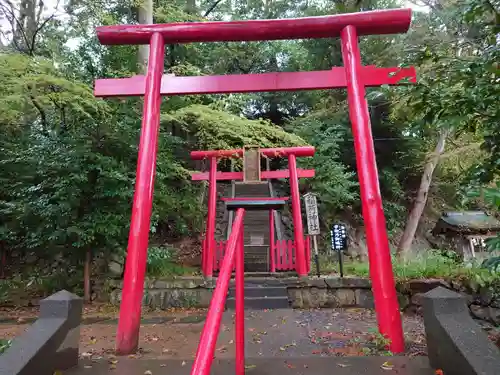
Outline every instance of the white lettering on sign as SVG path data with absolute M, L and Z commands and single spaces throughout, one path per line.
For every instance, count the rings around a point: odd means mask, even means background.
M 306 213 L 308 229 L 308 235 L 316 235 L 320 234 L 320 229 L 317 202 L 316 195 L 309 193 L 304 196 L 305 202 Z

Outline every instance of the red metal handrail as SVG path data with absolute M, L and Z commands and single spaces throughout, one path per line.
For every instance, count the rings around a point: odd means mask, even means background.
M 234 262 L 236 263 L 236 306 L 235 327 L 236 335 L 235 339 L 236 351 L 236 375 L 244 375 L 244 265 L 243 242 L 243 221 L 245 210 L 241 208 L 237 210 L 235 219 L 232 226 L 231 234 L 228 240 L 224 258 L 210 305 L 191 372 L 191 375 L 209 375 L 215 352 L 215 348 L 220 328 L 221 321 L 230 281 Z

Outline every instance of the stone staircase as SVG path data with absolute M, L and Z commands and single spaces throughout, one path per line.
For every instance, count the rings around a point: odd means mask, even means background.
M 259 283 L 253 283 L 249 279 L 245 284 L 244 297 L 245 295 L 245 309 L 253 310 L 276 309 L 288 308 L 289 304 L 287 287 L 284 285 L 266 285 Z M 226 309 L 235 310 L 235 288 L 231 286 L 226 303 Z
M 245 215 L 244 228 L 245 260 L 245 272 L 265 272 L 269 271 L 269 212 L 265 211 L 247 211 Z M 235 183 L 235 197 L 253 198 L 264 197 L 270 197 L 269 186 L 267 182 L 259 183 Z

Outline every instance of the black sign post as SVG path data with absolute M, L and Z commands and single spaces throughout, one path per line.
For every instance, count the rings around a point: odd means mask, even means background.
M 344 276 L 343 267 L 343 257 L 342 259 L 343 252 L 347 247 L 347 233 L 346 226 L 341 223 L 333 223 L 331 231 L 331 242 L 332 250 L 337 252 L 338 256 L 340 276 L 342 277 Z

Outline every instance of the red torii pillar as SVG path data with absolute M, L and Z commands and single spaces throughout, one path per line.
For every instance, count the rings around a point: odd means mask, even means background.
M 123 291 L 117 337 L 117 352 L 121 354 L 132 353 L 137 349 L 146 261 L 155 166 L 161 95 L 208 94 L 347 88 L 361 190 L 361 196 L 369 250 L 370 271 L 380 332 L 391 340 L 391 350 L 398 353 L 404 350 L 403 334 L 380 195 L 374 151 L 366 100 L 364 96 L 365 87 L 398 84 L 403 78 L 415 83 L 415 68 L 381 68 L 361 65 L 357 36 L 366 35 L 402 33 L 407 31 L 411 22 L 411 9 L 392 9 L 330 16 L 289 19 L 219 22 L 201 22 L 147 25 L 126 25 L 97 27 L 98 38 L 102 44 L 115 45 L 150 44 L 150 56 L 147 75 L 121 79 L 96 80 L 95 95 L 102 97 L 125 96 L 145 96 L 138 165 Z M 275 40 L 285 39 L 330 38 L 340 36 L 342 40 L 342 51 L 345 67 L 335 67 L 330 70 L 311 72 L 292 72 L 238 75 L 187 77 L 162 76 L 164 57 L 164 44 L 203 42 Z
M 292 202 L 292 213 L 294 229 L 294 238 L 296 250 L 296 271 L 299 276 L 306 276 L 308 272 L 308 266 L 306 262 L 306 256 L 298 179 L 301 177 L 314 177 L 314 170 L 302 170 L 297 168 L 296 157 L 304 157 L 313 156 L 315 152 L 315 148 L 310 146 L 303 146 L 299 147 L 275 148 L 260 149 L 260 155 L 268 157 L 288 157 L 289 163 L 289 170 L 267 171 L 261 173 L 261 177 L 267 179 L 289 177 Z M 202 259 L 202 264 L 204 275 L 211 278 L 213 274 L 213 262 L 215 242 L 216 202 L 217 198 L 216 191 L 216 184 L 217 180 L 229 179 L 233 180 L 243 180 L 243 172 L 225 172 L 217 173 L 217 158 L 224 157 L 241 158 L 243 155 L 243 149 L 236 149 L 232 150 L 219 150 L 197 151 L 191 152 L 191 159 L 195 160 L 210 159 L 210 168 L 208 176 L 204 173 L 196 173 L 191 176 L 193 180 L 209 180 L 208 208 L 205 239 L 203 248 Z

